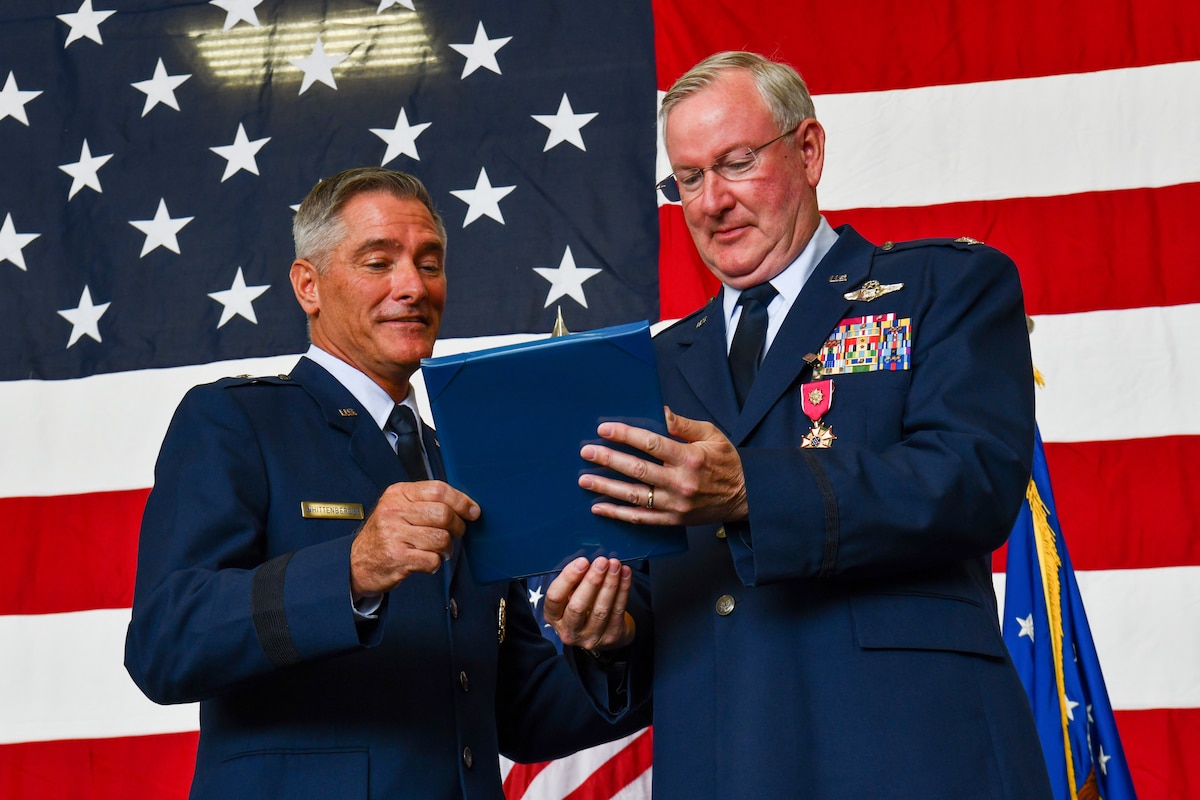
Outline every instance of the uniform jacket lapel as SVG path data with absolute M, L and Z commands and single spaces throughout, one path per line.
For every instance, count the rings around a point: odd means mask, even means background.
M 710 300 L 706 308 L 694 317 L 694 322 L 682 323 L 693 325 L 692 330 L 680 333 L 680 345 L 685 348 L 677 363 L 678 370 L 708 412 L 712 420 L 726 432 L 730 432 L 737 422 L 739 411 L 731 376 L 727 367 L 727 352 L 725 322 L 719 295 Z
M 291 377 L 305 389 L 320 406 L 327 422 L 331 427 L 341 431 L 349 438 L 349 447 L 353 460 L 379 487 L 381 492 L 394 482 L 406 479 L 404 471 L 398 459 L 388 444 L 386 437 L 350 392 L 326 371 L 314 362 L 303 357 L 292 370 Z M 353 414 L 346 415 L 346 410 L 353 410 Z
M 291 378 L 298 383 L 316 400 L 330 426 L 344 433 L 349 439 L 349 448 L 353 460 L 377 485 L 381 493 L 393 483 L 413 479 L 406 473 L 383 433 L 349 391 L 325 370 L 309 359 L 303 357 L 292 370 Z M 434 478 L 444 481 L 445 473 L 435 435 L 432 429 L 422 423 L 422 436 Z M 443 571 L 444 584 L 449 588 L 457 562 L 460 548 L 456 547 L 454 555 Z M 347 415 L 342 413 L 349 408 L 355 414 Z
M 432 479 L 446 481 L 446 475 L 435 430 L 421 422 L 421 427 L 424 447 L 428 458 Z M 445 564 L 444 579 L 447 590 L 451 588 L 462 550 L 461 544 L 456 543 L 450 560 Z
M 422 422 L 421 427 L 424 447 L 429 461 L 433 479 L 446 481 L 445 469 L 440 454 L 440 446 L 437 439 L 435 430 Z

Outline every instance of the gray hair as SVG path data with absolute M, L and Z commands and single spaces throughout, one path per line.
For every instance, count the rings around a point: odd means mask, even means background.
M 447 239 L 445 226 L 435 207 L 431 196 L 420 180 L 409 174 L 379 167 L 362 167 L 347 170 L 321 180 L 309 193 L 301 204 L 293 220 L 293 236 L 297 258 L 311 261 L 321 273 L 327 268 L 327 259 L 345 234 L 345 226 L 341 216 L 342 209 L 353 197 L 372 192 L 383 192 L 399 199 L 416 199 L 429 210 L 443 245 Z
M 750 73 L 760 94 L 770 111 L 780 131 L 794 130 L 804 119 L 815 118 L 815 110 L 807 86 L 797 71 L 788 65 L 772 61 L 758 54 L 744 51 L 726 51 L 710 56 L 699 63 L 678 79 L 664 97 L 659 113 L 660 123 L 665 126 L 670 111 L 684 99 L 707 88 L 727 70 L 744 70 Z

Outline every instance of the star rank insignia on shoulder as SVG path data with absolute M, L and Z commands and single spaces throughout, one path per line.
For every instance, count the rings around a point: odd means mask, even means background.
M 876 280 L 869 280 L 857 289 L 846 293 L 842 296 L 849 301 L 857 301 L 870 302 L 887 294 L 903 289 L 904 283 L 882 284 Z
M 292 380 L 290 375 L 286 374 L 281 374 L 273 376 L 255 376 L 246 374 L 242 374 L 221 379 L 220 383 L 227 387 L 263 386 L 265 385 L 274 386 L 289 385 Z

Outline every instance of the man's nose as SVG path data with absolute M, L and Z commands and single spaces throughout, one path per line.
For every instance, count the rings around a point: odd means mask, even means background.
M 731 191 L 731 182 L 720 175 L 714 170 L 709 170 L 705 174 L 699 193 L 692 199 L 691 203 L 698 204 L 698 209 L 709 215 L 719 214 L 733 205 L 733 197 Z
M 420 272 L 415 264 L 410 262 L 404 262 L 396 265 L 391 274 L 391 294 L 394 299 L 407 299 L 413 301 L 418 301 L 426 295 L 427 291 Z

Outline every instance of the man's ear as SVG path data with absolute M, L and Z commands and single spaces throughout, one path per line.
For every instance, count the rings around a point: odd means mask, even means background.
M 802 155 L 804 169 L 808 184 L 815 189 L 819 182 L 823 171 L 825 140 L 825 131 L 819 122 L 815 119 L 809 118 L 803 122 L 793 135 L 796 151 Z
M 291 265 L 290 280 L 296 297 L 300 305 L 307 315 L 311 317 L 319 311 L 319 273 L 315 265 L 304 259 L 298 259 Z

